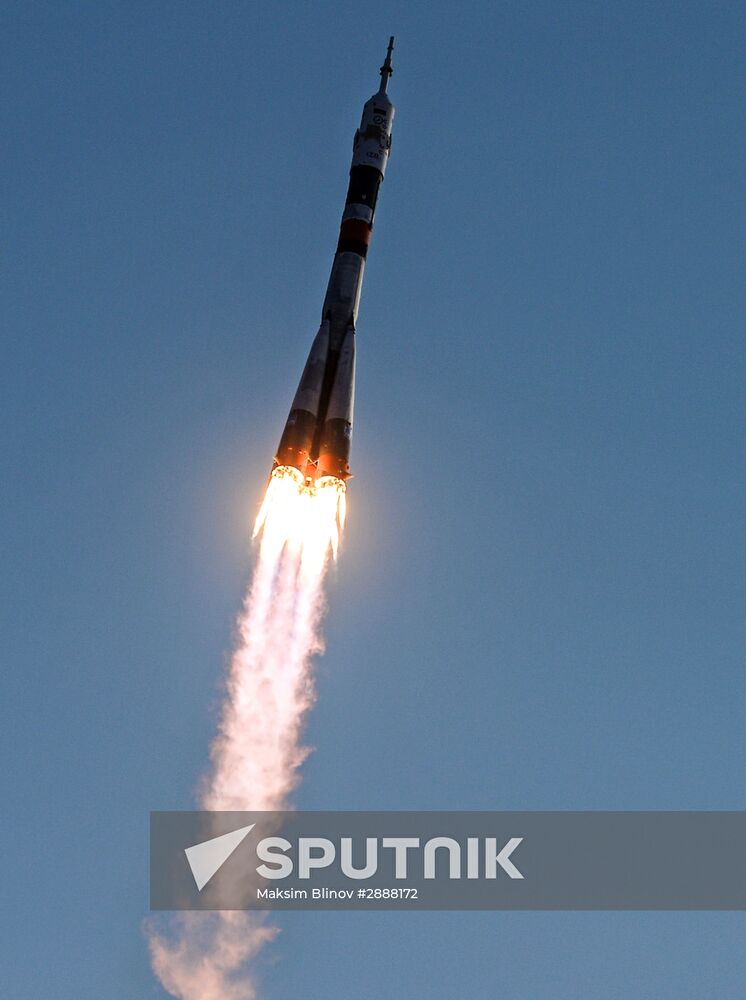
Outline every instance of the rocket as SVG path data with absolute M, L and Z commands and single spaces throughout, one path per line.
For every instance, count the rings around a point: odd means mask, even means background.
M 274 460 L 274 470 L 287 469 L 308 487 L 328 476 L 344 482 L 350 475 L 349 463 L 353 418 L 355 367 L 355 331 L 367 253 L 371 238 L 377 200 L 390 153 L 394 108 L 387 94 L 388 81 L 393 72 L 392 55 L 394 40 L 391 36 L 385 60 L 380 70 L 381 81 L 379 89 L 364 105 L 360 126 L 355 133 L 349 183 L 338 240 L 322 310 L 321 324 L 311 347 Z

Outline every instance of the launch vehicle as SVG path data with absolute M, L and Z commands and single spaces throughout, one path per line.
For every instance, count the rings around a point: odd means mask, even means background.
M 393 72 L 392 57 L 394 39 L 392 36 L 381 71 L 380 88 L 364 105 L 360 126 L 355 133 L 349 183 L 336 250 L 322 310 L 321 325 L 311 347 L 274 460 L 274 469 L 296 470 L 309 487 L 327 476 L 345 481 L 350 476 L 349 459 L 352 433 L 355 371 L 355 330 L 367 253 L 370 243 L 380 186 L 384 178 L 391 147 L 392 127 L 395 110 L 387 94 L 388 81 Z

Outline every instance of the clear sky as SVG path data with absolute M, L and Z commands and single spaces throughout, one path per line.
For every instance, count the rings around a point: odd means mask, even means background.
M 744 119 L 746 16 L 741 2 L 273 3 L 9 2 L 2 15 L 4 134 L 2 441 L 2 852 L 0 994 L 10 1000 L 136 1000 L 163 997 L 151 974 L 140 923 L 147 911 L 148 810 L 191 807 L 196 778 L 204 769 L 233 622 L 251 570 L 249 530 L 303 360 L 316 329 L 345 192 L 352 137 L 392 32 L 397 34 L 394 150 L 382 192 L 358 328 L 358 387 L 349 526 L 331 583 L 310 757 L 296 804 L 310 808 L 746 809 L 744 627 Z M 744 914 L 286 914 L 278 942 L 264 952 L 260 972 L 267 1000 L 375 1000 L 393 998 L 687 1000 L 743 998 L 746 970 Z

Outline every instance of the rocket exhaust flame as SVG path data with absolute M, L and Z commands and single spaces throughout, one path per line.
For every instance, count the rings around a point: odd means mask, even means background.
M 339 481 L 308 488 L 294 470 L 277 469 L 271 477 L 255 528 L 255 535 L 261 533 L 258 564 L 239 625 L 239 645 L 233 657 L 218 735 L 212 749 L 213 773 L 202 795 L 203 808 L 214 810 L 246 809 L 271 810 L 282 808 L 297 781 L 296 771 L 308 753 L 299 743 L 303 718 L 315 699 L 310 668 L 311 657 L 322 650 L 319 626 L 323 608 L 323 582 L 330 553 L 337 550 L 345 485 Z
M 323 610 L 323 583 L 330 556 L 336 556 L 345 513 L 345 483 L 330 476 L 308 486 L 296 469 L 279 468 L 272 474 L 253 532 L 260 537 L 258 562 L 238 625 L 238 644 L 231 661 L 218 735 L 211 749 L 212 768 L 201 789 L 200 804 L 206 810 L 281 810 L 289 807 L 289 795 L 298 783 L 298 770 L 309 751 L 301 742 L 303 721 L 315 698 L 311 664 L 313 655 L 323 651 L 319 628 Z M 183 1000 L 251 1000 L 257 995 L 252 981 L 240 971 L 276 933 L 263 914 L 231 913 L 185 914 L 179 918 L 175 935 L 163 936 L 150 926 L 150 945 L 153 967 L 166 990 Z
M 284 546 L 300 553 L 300 569 L 305 574 L 315 575 L 329 548 L 336 560 L 340 534 L 346 514 L 346 487 L 344 481 L 331 476 L 325 476 L 309 484 L 296 468 L 281 465 L 272 473 L 265 496 L 254 526 L 254 537 L 262 533 L 261 551 L 271 559 Z

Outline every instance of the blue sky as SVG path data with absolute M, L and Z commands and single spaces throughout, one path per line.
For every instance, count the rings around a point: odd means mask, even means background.
M 3 243 L 4 359 L 0 375 L 3 668 L 3 867 L 0 993 L 15 1000 L 128 1000 L 163 997 L 150 974 L 140 923 L 147 910 L 148 810 L 188 807 L 205 762 L 234 619 L 251 570 L 250 525 L 303 360 L 316 328 L 343 202 L 352 136 L 391 33 L 397 33 L 394 149 L 380 203 L 358 328 L 358 387 L 349 526 L 330 592 L 309 759 L 296 804 L 311 808 L 746 809 L 743 646 L 744 234 L 744 10 L 739 3 L 218 3 L 107 3 L 7 3 L 2 17 L 6 109 Z M 280 940 L 265 952 L 259 975 L 270 1000 L 405 997 L 535 1000 L 742 997 L 746 966 L 743 914 L 310 914 L 284 915 Z

